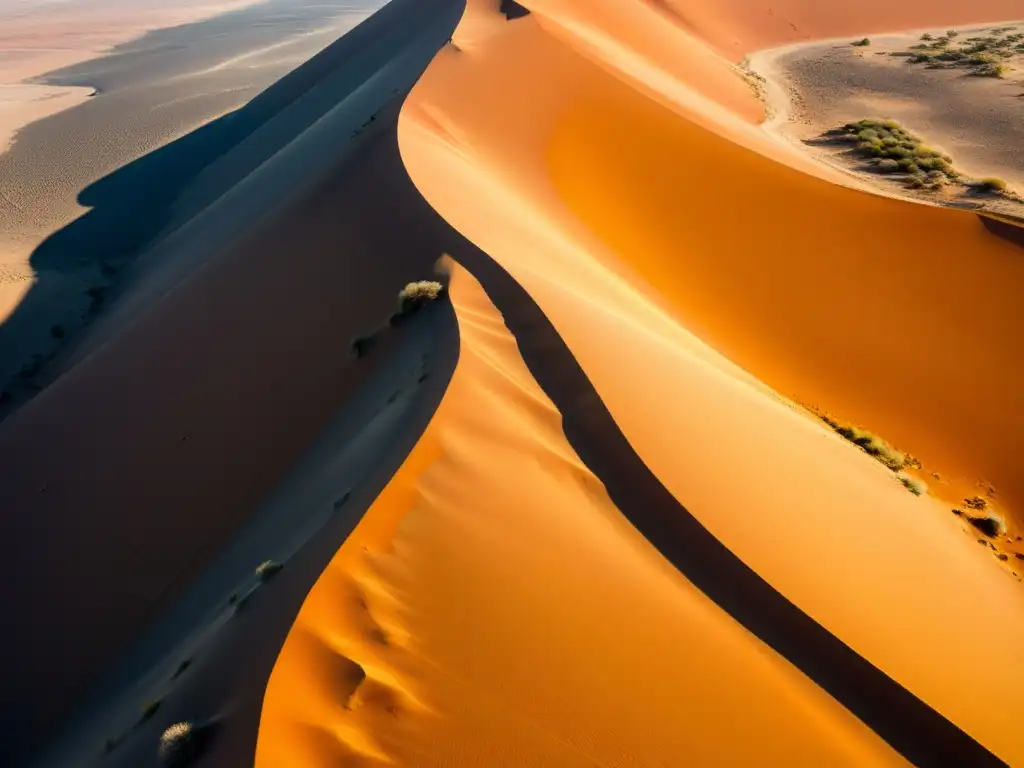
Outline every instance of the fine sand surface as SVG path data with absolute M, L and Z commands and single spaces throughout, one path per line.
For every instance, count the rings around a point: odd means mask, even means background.
M 1012 68 L 1004 79 L 969 77 L 963 69 L 935 70 L 889 54 L 909 51 L 919 40 L 920 34 L 874 36 L 870 48 L 852 47 L 848 41 L 789 46 L 756 53 L 749 58 L 751 69 L 784 87 L 786 94 L 768 89 L 775 117 L 770 127 L 792 141 L 799 142 L 826 161 L 848 169 L 858 164 L 839 156 L 836 148 L 816 142 L 825 132 L 866 117 L 893 118 L 934 146 L 952 155 L 956 169 L 974 178 L 993 176 L 1005 178 L 1013 189 L 1024 189 L 1024 125 L 1020 119 L 1024 106 L 1020 98 L 1024 88 L 1024 54 L 1009 63 Z M 923 194 L 921 200 L 962 202 L 1019 215 L 1024 209 L 1010 201 L 966 195 L 930 196 Z M 874 174 L 862 174 L 862 178 L 873 181 L 878 188 L 891 194 L 901 194 L 901 187 Z M 961 28 L 961 39 L 989 31 L 993 26 Z M 934 36 L 946 30 L 932 30 Z
M 69 347 L 83 324 L 91 323 L 111 303 L 112 293 L 144 246 L 157 235 L 165 210 L 177 201 L 186 181 L 210 161 L 218 143 L 208 136 L 181 144 L 185 136 L 196 138 L 194 129 L 232 112 L 365 18 L 380 2 L 322 3 L 270 0 L 205 20 L 153 31 L 137 39 L 121 43 L 144 32 L 129 21 L 165 26 L 185 21 L 181 11 L 165 15 L 126 11 L 124 22 L 110 22 L 110 9 L 98 4 L 71 4 L 61 14 L 47 6 L 17 19 L 36 46 L 62 46 L 70 58 L 57 70 L 49 58 L 21 63 L 15 76 L 24 76 L 27 67 L 49 67 L 34 73 L 45 86 L 13 85 L 20 90 L 31 88 L 55 112 L 61 87 L 98 94 L 76 107 L 22 129 L 14 146 L 0 156 L 0 392 L 6 392 L 0 411 L 7 413 L 48 383 L 51 360 Z M 80 37 L 99 27 L 103 41 L 120 43 L 114 48 L 79 56 Z M 19 45 L 14 32 L 0 25 L 6 45 Z
M 142 313 L 0 426 L 0 462 L 6 474 L 0 497 L 4 539 L 20 543 L 7 560 L 24 587 L 0 593 L 0 607 L 10 619 L 3 648 L 23 661 L 6 674 L 0 716 L 4 765 L 42 742 L 140 633 L 159 619 L 216 557 L 309 448 L 374 367 L 351 357 L 350 340 L 380 325 L 394 309 L 398 287 L 429 275 L 449 232 L 418 196 L 397 194 L 407 178 L 398 157 L 394 118 L 406 90 L 454 28 L 459 12 L 443 3 L 391 3 L 356 35 L 342 37 L 326 58 L 370 86 L 371 95 L 351 103 L 322 100 L 318 134 L 303 130 L 289 143 L 300 156 L 316 149 L 317 162 L 293 195 L 278 189 L 279 206 L 184 275 Z M 285 116 L 292 107 L 300 127 L 311 119 L 304 95 L 317 92 L 319 60 L 314 59 L 291 78 L 292 97 L 275 102 Z M 355 138 L 349 130 L 382 109 L 382 117 Z M 94 733 L 96 747 L 118 733 Z M 229 710 L 234 692 L 219 700 Z M 203 707 L 200 715 L 226 714 Z M 258 690 L 247 704 L 258 708 Z
M 403 158 L 420 190 L 444 217 L 505 267 L 539 305 L 568 345 L 633 448 L 665 487 L 727 548 L 840 640 L 1005 761 L 1024 760 L 1012 715 L 1024 680 L 1022 591 L 1013 566 L 973 542 L 976 538 L 941 499 L 960 490 L 926 475 L 937 496 L 912 497 L 883 467 L 771 395 L 751 374 L 782 392 L 873 429 L 920 458 L 926 470 L 967 481 L 988 480 L 1013 527 L 1024 497 L 1015 465 L 1023 413 L 1014 319 L 1024 268 L 1019 247 L 991 233 L 975 215 L 866 195 L 796 171 L 708 131 L 670 99 L 672 82 L 649 80 L 644 90 L 630 87 L 643 71 L 604 22 L 612 5 L 536 0 L 530 17 L 510 23 L 475 2 L 454 37 L 455 48 L 442 51 L 403 109 L 400 131 Z M 900 727 L 885 740 L 917 763 L 928 740 Z M 995 671 L 980 675 L 969 649 L 983 647 Z M 744 192 L 734 206 L 721 203 L 739 184 Z M 690 744 L 672 758 L 698 755 L 702 745 Z M 703 343 L 707 341 L 745 369 L 740 371 Z M 919 26 L 937 17 L 919 6 Z M 829 692 L 856 710 L 837 688 Z M 662 99 L 646 93 L 662 86 Z
M 182 25 L 250 5 L 259 0 L 229 0 L 218 2 L 207 0 L 186 0 L 172 4 L 151 0 L 79 0 L 75 2 L 6 0 L 0 3 L 0 152 L 6 149 L 20 128 L 42 118 L 79 104 L 94 92 L 92 88 L 68 86 L 51 87 L 36 80 L 46 73 L 94 58 L 121 43 L 138 37 L 150 30 Z

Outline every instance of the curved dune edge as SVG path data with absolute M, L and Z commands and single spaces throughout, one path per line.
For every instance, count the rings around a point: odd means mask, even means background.
M 495 308 L 472 276 L 456 266 L 450 290 L 460 326 L 460 359 L 448 391 L 421 441 L 312 589 L 283 647 L 266 691 L 256 753 L 256 766 L 328 766 L 353 758 L 367 765 L 658 765 L 685 757 L 701 762 L 801 762 L 834 765 L 904 765 L 904 761 L 858 720 L 728 617 L 676 571 L 623 519 L 599 483 L 564 439 L 560 414 L 536 384 Z
M 563 338 L 633 447 L 662 483 L 723 543 L 813 619 L 1008 763 L 1024 760 L 1013 713 L 1023 682 L 1024 599 L 1019 587 L 934 499 L 911 497 L 885 469 L 789 406 L 772 389 L 707 345 L 702 337 L 778 389 L 765 360 L 800 384 L 783 391 L 821 392 L 821 404 L 839 411 L 845 370 L 821 374 L 837 362 L 808 343 L 838 330 L 855 349 L 853 372 L 882 368 L 900 386 L 871 393 L 899 400 L 916 364 L 946 375 L 953 364 L 930 356 L 947 323 L 920 355 L 891 341 L 892 328 L 854 302 L 858 290 L 879 290 L 883 305 L 935 323 L 934 308 L 954 279 L 980 280 L 946 248 L 977 250 L 986 289 L 1006 285 L 953 340 L 954 345 L 1008 343 L 976 335 L 1007 320 L 1009 287 L 1019 274 L 1011 244 L 988 234 L 976 218 L 949 212 L 922 214 L 906 205 L 834 187 L 797 170 L 707 92 L 661 89 L 671 57 L 652 63 L 626 46 L 609 51 L 606 23 L 621 2 L 526 1 L 534 15 L 509 23 L 486 2 L 471 0 L 462 24 L 407 101 L 399 124 L 403 160 L 422 194 L 453 226 L 494 257 L 531 295 Z M 836 764 L 902 764 L 902 758 L 815 685 L 704 597 L 622 518 L 602 486 L 565 441 L 558 412 L 527 370 L 499 316 L 473 277 L 455 267 L 451 292 L 460 324 L 461 357 L 447 394 L 421 441 L 311 591 L 278 658 L 264 700 L 256 757 L 259 766 L 362 764 L 437 765 L 655 765 L 678 761 Z M 763 211 L 727 205 L 723 176 L 750 169 Z M 931 462 L 939 459 L 892 434 L 899 421 L 875 401 L 866 423 Z M 912 234 L 946 257 L 893 264 Z M 981 401 L 967 410 L 983 441 L 999 436 L 985 420 L 998 405 Z M 855 276 L 863 284 L 828 303 L 819 286 Z M 798 321 L 836 305 L 845 321 L 812 329 Z M 848 253 L 833 257 L 826 224 L 855 239 Z M 961 394 L 914 410 L 914 417 L 964 405 Z M 764 316 L 772 301 L 745 308 L 760 289 L 791 313 Z M 1013 394 L 994 381 L 984 395 L 1012 408 Z M 824 359 L 794 372 L 793 346 Z M 979 355 L 995 371 L 1014 377 L 1016 362 Z M 850 272 L 865 249 L 876 269 Z M 812 260 L 826 241 L 831 259 Z M 669 172 L 683 167 L 688 185 Z
M 840 639 L 1009 763 L 1024 759 L 1012 712 L 1024 683 L 1024 597 L 1017 582 L 934 499 L 909 496 L 887 470 L 779 401 L 769 390 L 700 341 L 695 332 L 771 385 L 875 429 L 944 473 L 990 479 L 1013 509 L 1024 496 L 1013 463 L 1020 452 L 1021 364 L 1012 349 L 1013 310 L 1024 270 L 1018 247 L 993 235 L 972 215 L 865 195 L 821 181 L 740 146 L 628 86 L 633 75 L 607 71 L 612 57 L 594 61 L 591 29 L 578 46 L 563 25 L 553 33 L 545 12 L 573 9 L 580 24 L 602 22 L 583 2 L 536 0 L 530 17 L 510 23 L 472 2 L 451 49 L 442 50 L 405 105 L 399 126 L 403 159 L 422 194 L 451 224 L 497 260 L 533 297 L 566 341 L 629 441 L 666 487 L 741 559 Z M 987 674 L 974 661 L 975 650 L 985 653 Z M 739 201 L 731 183 L 745 179 Z

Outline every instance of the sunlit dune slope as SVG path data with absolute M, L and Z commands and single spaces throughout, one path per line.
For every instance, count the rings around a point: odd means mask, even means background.
M 863 765 L 903 764 L 877 736 L 732 620 L 672 568 L 624 519 L 563 437 L 559 413 L 533 380 L 500 316 L 472 276 L 456 268 L 451 289 L 460 328 L 460 358 L 453 380 L 427 432 L 311 591 L 289 635 L 267 687 L 255 765 L 266 767 L 398 764 L 421 766 L 641 766 L 724 763 Z
M 731 57 L 737 58 L 753 50 L 805 40 L 896 31 L 909 29 L 953 26 L 1018 19 L 1023 14 L 1019 0 L 911 0 L 907 2 L 890 2 L 886 0 L 864 0 L 854 3 L 819 2 L 814 0 L 765 0 L 756 4 L 745 0 L 721 0 L 694 2 L 690 0 L 636 0 L 664 11 L 666 15 Z
M 738 145 L 649 95 L 661 82 L 633 89 L 637 73 L 616 71 L 615 29 L 602 29 L 598 6 L 561 0 L 535 0 L 530 17 L 510 22 L 472 2 L 467 39 L 440 53 L 404 107 L 399 130 L 403 159 L 424 196 L 449 222 L 502 264 L 541 306 L 578 360 L 625 435 L 658 478 L 719 539 L 772 585 L 862 656 L 1011 764 L 1024 760 L 1013 713 L 1024 685 L 1024 592 L 990 553 L 967 538 L 946 505 L 909 495 L 883 467 L 785 404 L 757 381 L 870 427 L 921 458 L 927 468 L 992 481 L 1011 510 L 1024 503 L 1017 467 L 1024 416 L 1014 318 L 1024 267 L 1019 248 L 992 234 L 972 215 L 878 198 L 829 184 Z M 549 7 L 577 18 L 575 30 L 545 17 Z M 978 670 L 975 652 L 983 652 L 990 675 Z M 610 49 L 596 57 L 595 39 Z

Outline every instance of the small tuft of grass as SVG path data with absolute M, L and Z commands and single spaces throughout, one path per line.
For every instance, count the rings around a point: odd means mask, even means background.
M 977 181 L 975 186 L 982 191 L 991 192 L 1005 192 L 1008 188 L 1008 184 L 1004 179 L 996 177 L 987 177 Z
M 926 489 L 924 483 L 910 476 L 900 473 L 897 478 L 903 486 L 909 491 L 916 496 L 921 496 Z
M 265 582 L 271 579 L 283 569 L 283 565 L 272 560 L 266 560 L 255 569 L 255 574 L 261 582 Z
M 158 752 L 161 764 L 167 768 L 182 768 L 188 765 L 198 757 L 200 752 L 199 745 L 200 740 L 198 728 L 192 722 L 184 721 L 169 726 L 160 737 Z
M 907 465 L 906 455 L 897 450 L 877 436 L 867 431 L 851 425 L 841 423 L 827 416 L 821 416 L 822 420 L 827 424 L 838 434 L 855 445 L 894 472 L 901 470 Z
M 406 315 L 414 313 L 427 304 L 440 298 L 444 293 L 444 286 L 436 281 L 418 281 L 407 284 L 399 293 L 399 312 Z

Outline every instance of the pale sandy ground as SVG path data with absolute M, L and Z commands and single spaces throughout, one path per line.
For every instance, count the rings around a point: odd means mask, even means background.
M 1024 597 L 1017 564 L 998 560 L 935 495 L 911 496 L 885 468 L 784 402 L 769 385 L 865 423 L 945 472 L 992 477 L 1011 511 L 1024 499 L 1015 468 L 1022 413 L 1014 320 L 1024 267 L 1018 247 L 990 232 L 975 215 L 863 194 L 788 166 L 789 151 L 753 137 L 720 110 L 743 91 L 716 98 L 687 78 L 731 71 L 715 57 L 693 56 L 693 30 L 676 35 L 646 3 L 526 0 L 532 16 L 509 23 L 479 0 L 408 99 L 399 125 L 402 156 L 416 185 L 442 216 L 502 266 L 529 299 L 504 296 L 471 258 L 452 283 L 463 349 L 452 383 L 426 434 L 309 594 L 270 678 L 257 747 L 256 765 L 492 765 L 921 764 L 994 765 L 1024 761 L 1015 715 L 1024 681 Z M 944 22 L 978 13 L 1004 19 L 1006 3 L 945 4 L 902 3 L 896 14 Z M 888 7 L 771 3 L 842 26 Z M 748 3 L 684 3 L 694 28 L 751 16 Z M 825 637 L 838 638 L 860 659 L 847 665 Z M 761 593 L 733 556 L 777 590 Z M 805 619 L 771 608 L 781 593 Z M 533 301 L 544 315 L 522 323 L 523 305 Z M 748 22 L 729 32 L 754 41 Z
M 121 43 L 139 37 L 147 31 L 196 21 L 256 3 L 261 0 L 236 0 L 232 2 L 210 2 L 206 0 L 186 0 L 172 4 L 150 0 L 139 2 L 120 0 L 80 0 L 76 2 L 11 2 L 0 3 L 0 153 L 7 148 L 19 130 L 30 123 L 81 103 L 95 91 L 89 87 L 56 87 L 27 82 L 48 72 L 94 58 Z
M 207 672 L 170 686 L 162 676 L 181 632 L 206 628 L 177 602 L 310 450 L 317 438 L 374 370 L 374 358 L 356 362 L 349 351 L 350 340 L 380 325 L 394 309 L 398 287 L 430 274 L 450 232 L 416 193 L 399 195 L 403 184 L 411 189 L 398 155 L 395 122 L 401 99 L 458 20 L 457 9 L 419 1 L 383 10 L 260 98 L 283 158 L 295 160 L 301 179 L 277 169 L 276 206 L 264 207 L 265 183 L 235 185 L 232 211 L 258 210 L 259 218 L 208 253 L 203 238 L 221 236 L 203 227 L 181 249 L 204 254 L 127 323 L 48 389 L 0 425 L 0 463 L 6 468 L 0 508 L 17 512 L 0 517 L 5 536 L 22 542 L 8 564 L 23 577 L 23 588 L 0 592 L 1 609 L 12 619 L 4 639 L 5 650 L 26 660 L 6 675 L 0 717 L 4 765 L 44 739 L 58 751 L 64 744 L 48 739 L 99 682 L 116 706 L 87 709 L 105 726 L 73 743 L 90 745 L 89 758 L 136 717 L 142 698 L 167 694 L 167 710 L 132 733 L 133 741 L 119 759 L 131 766 L 150 764 L 159 732 L 175 717 L 215 717 L 225 723 L 226 740 L 213 765 L 250 765 L 263 684 L 282 634 L 318 567 L 296 583 L 290 600 L 278 605 L 260 643 L 247 636 L 261 625 L 230 633 L 196 658 Z M 129 668 L 146 674 L 117 684 L 104 676 L 146 628 L 165 617 L 173 624 L 166 637 L 132 652 Z M 257 546 L 217 582 L 251 570 Z M 364 87 L 346 98 L 335 74 L 340 73 Z M 258 558 L 287 556 L 287 531 L 272 536 L 283 549 Z M 440 351 L 429 375 L 445 377 Z M 249 665 L 267 665 L 263 677 L 250 677 Z M 431 339 L 450 350 L 451 335 Z M 390 452 L 396 444 L 387 438 L 379 450 Z M 379 467 L 369 449 L 362 459 Z
M 51 360 L 75 341 L 76 332 L 98 314 L 88 291 L 102 291 L 105 309 L 146 242 L 157 235 L 187 176 L 196 162 L 209 162 L 211 150 L 202 144 L 179 149 L 179 140 L 199 127 L 234 111 L 362 20 L 378 3 L 292 2 L 272 0 L 200 22 L 159 30 L 78 64 L 48 73 L 47 83 L 98 88 L 99 94 L 81 105 L 24 128 L 15 145 L 0 158 L 0 311 L 0 392 L 8 393 L 0 410 L 8 413 L 53 378 Z M 73 49 L 72 28 L 49 30 L 44 23 L 37 33 Z M 75 20 L 88 33 L 87 15 Z M 166 24 L 177 21 L 181 13 L 166 16 Z M 162 159 L 153 150 L 167 148 Z
M 1024 129 L 1019 118 L 1024 81 L 1024 55 L 1007 62 L 1013 68 L 1004 79 L 968 77 L 963 70 L 930 70 L 889 53 L 909 51 L 925 30 L 937 35 L 945 31 L 933 28 L 908 34 L 873 36 L 870 48 L 851 47 L 848 39 L 797 45 L 757 52 L 749 57 L 751 68 L 769 80 L 767 91 L 771 115 L 765 127 L 804 147 L 809 152 L 843 170 L 854 172 L 860 164 L 845 157 L 840 149 L 813 144 L 826 131 L 869 116 L 897 120 L 931 144 L 952 155 L 955 167 L 973 178 L 1004 177 L 1014 189 L 1024 189 Z M 956 203 L 1013 215 L 1024 213 L 1022 205 L 990 196 L 980 197 L 958 189 L 941 196 L 914 193 L 875 174 L 861 172 L 856 176 L 884 193 L 912 197 L 921 201 Z M 1007 24 L 959 28 L 964 39 Z

